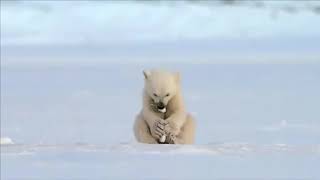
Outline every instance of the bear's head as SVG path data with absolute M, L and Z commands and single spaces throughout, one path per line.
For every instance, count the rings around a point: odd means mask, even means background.
M 180 81 L 180 77 L 179 73 L 174 73 L 165 71 L 157 70 L 144 70 L 143 72 L 145 79 L 145 85 L 144 89 L 146 93 L 152 100 L 159 112 L 164 112 L 166 111 L 166 107 L 170 101 L 178 92 L 180 84 L 179 81 Z

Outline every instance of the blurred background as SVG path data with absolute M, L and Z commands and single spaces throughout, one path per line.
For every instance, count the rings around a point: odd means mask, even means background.
M 100 144 L 114 144 L 134 142 L 132 127 L 135 115 L 141 110 L 141 94 L 143 86 L 142 70 L 148 68 L 163 68 L 182 72 L 183 88 L 188 110 L 196 116 L 198 129 L 196 144 L 209 144 L 223 142 L 311 144 L 319 144 L 320 132 L 320 3 L 316 1 L 251 1 L 229 0 L 205 1 L 155 1 L 1 1 L 1 137 L 10 137 L 15 143 L 32 144 L 72 144 L 77 143 Z

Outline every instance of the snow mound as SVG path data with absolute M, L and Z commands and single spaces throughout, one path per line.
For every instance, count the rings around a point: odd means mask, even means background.
M 0 138 L 0 143 L 1 145 L 14 144 L 14 143 L 11 138 L 7 137 L 5 137 L 1 138 L 3 137 Z

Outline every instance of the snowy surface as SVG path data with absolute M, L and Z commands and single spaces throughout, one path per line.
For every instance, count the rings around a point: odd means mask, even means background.
M 1 167 L 1 179 L 22 179 L 27 177 L 31 179 L 139 179 L 250 179 L 320 179 L 318 168 L 320 165 L 320 146 L 290 146 L 282 144 L 272 145 L 264 145 L 260 146 L 247 144 L 215 144 L 203 146 L 153 145 L 131 144 L 123 144 L 106 146 L 88 145 L 83 144 L 81 145 L 13 145 L 1 147 L 1 162 L 4 166 Z
M 2 66 L 76 66 L 80 63 L 85 66 L 100 66 L 121 61 L 122 64 L 156 62 L 205 63 L 303 63 L 319 63 L 320 39 L 319 31 L 320 27 L 319 10 L 320 2 L 314 1 L 289 2 L 283 1 L 265 1 L 264 5 L 256 7 L 255 0 L 248 4 L 244 3 L 237 5 L 224 5 L 220 3 L 196 3 L 180 1 L 172 3 L 168 1 L 151 3 L 123 2 L 49 1 L 19 1 L 13 2 L 3 1 L 1 8 L 1 45 L 6 47 L 2 52 L 7 61 L 2 62 Z
M 140 111 L 142 100 L 143 77 L 142 70 L 153 66 L 147 65 L 119 65 L 111 64 L 107 67 L 93 68 L 80 68 L 32 69 L 18 70 L 2 69 L 1 132 L 4 137 L 10 137 L 15 143 L 46 144 L 71 144 L 76 143 L 101 144 L 112 144 L 125 143 L 133 141 L 132 126 L 135 115 Z M 180 71 L 182 75 L 182 84 L 187 108 L 197 118 L 197 144 L 229 142 L 263 143 L 318 144 L 320 135 L 320 116 L 318 108 L 320 104 L 320 66 L 315 64 L 278 65 L 259 65 L 181 65 L 158 65 Z
M 320 72 L 320 65 L 180 65 L 171 68 L 182 71 L 185 98 L 189 111 L 193 113 L 197 120 L 197 130 L 196 145 L 186 146 L 143 145 L 134 143 L 132 128 L 134 117 L 141 107 L 141 89 L 143 85 L 142 67 L 126 65 L 111 65 L 107 68 L 36 70 L 3 70 L 2 82 L 5 86 L 2 90 L 1 134 L 9 137 L 17 144 L 1 146 L 1 179 L 58 179 L 62 178 L 79 179 L 192 179 L 209 179 L 213 178 L 232 179 L 260 178 L 267 179 L 319 179 L 320 154 L 319 149 L 320 129 L 319 118 L 320 86 L 319 82 Z
M 184 2 L 170 4 L 164 3 L 142 3 L 88 2 L 1 1 L 1 180 L 12 179 L 214 179 L 320 179 L 320 112 L 320 44 L 319 1 L 300 1 L 295 3 L 288 1 L 271 1 L 265 4 L 243 3 L 233 6 L 214 3 L 209 6 Z M 160 67 L 181 72 L 183 91 L 188 110 L 197 118 L 196 144 L 187 146 L 177 145 L 143 145 L 135 142 L 132 131 L 134 116 L 141 110 L 143 80 L 142 69 Z

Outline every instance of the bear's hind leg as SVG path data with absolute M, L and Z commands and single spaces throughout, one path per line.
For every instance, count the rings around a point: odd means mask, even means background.
M 195 122 L 192 116 L 189 114 L 185 123 L 181 130 L 180 134 L 176 137 L 174 144 L 192 144 L 194 143 L 195 135 Z
M 138 115 L 136 118 L 134 126 L 134 133 L 137 141 L 141 143 L 154 144 L 158 144 L 157 140 L 151 136 L 150 130 L 146 122 L 142 119 L 141 115 Z

